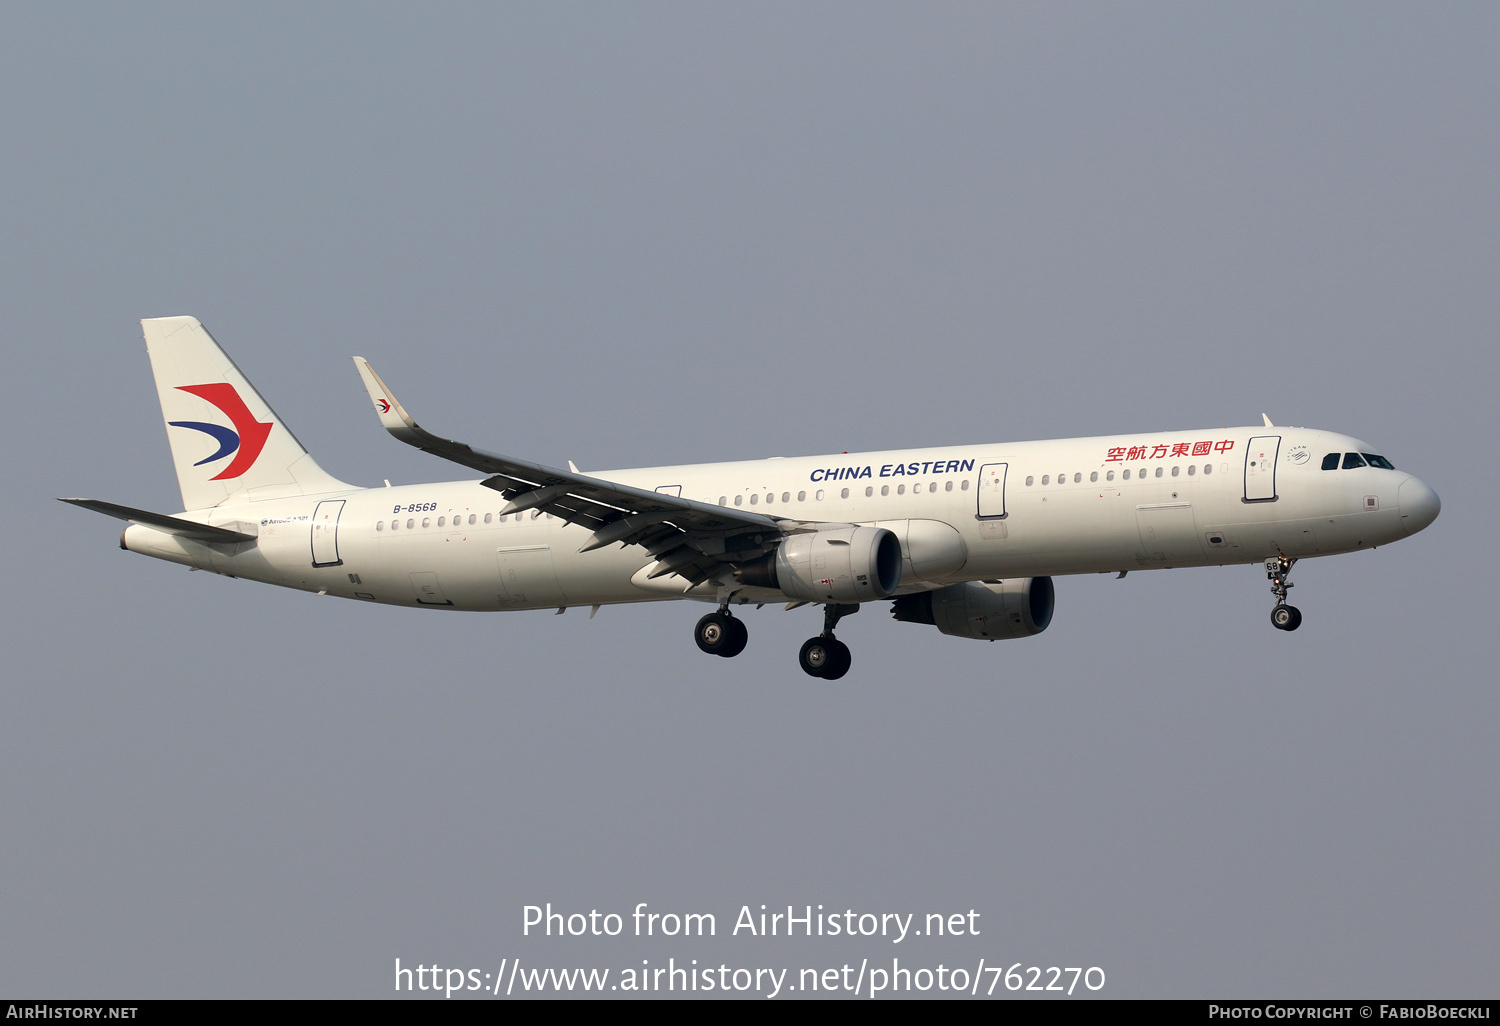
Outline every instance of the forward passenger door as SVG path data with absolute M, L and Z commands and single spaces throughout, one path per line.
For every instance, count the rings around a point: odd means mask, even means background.
M 1246 450 L 1244 474 L 1244 502 L 1260 502 L 1275 501 L 1277 497 L 1275 476 L 1281 436 L 1257 436 L 1250 439 Z

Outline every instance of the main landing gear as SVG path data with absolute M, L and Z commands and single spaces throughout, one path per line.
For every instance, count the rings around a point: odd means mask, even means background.
M 748 641 L 748 631 L 743 622 L 731 615 L 726 607 L 706 615 L 697 623 L 694 633 L 695 642 L 703 652 L 728 658 L 736 656 L 744 650 Z
M 806 674 L 828 680 L 840 679 L 849 671 L 853 658 L 847 645 L 835 638 L 833 629 L 842 617 L 859 611 L 859 604 L 829 604 L 824 607 L 824 629 L 822 634 L 805 642 L 799 652 L 799 664 Z M 702 652 L 728 658 L 740 654 L 747 645 L 748 632 L 743 622 L 730 613 L 726 604 L 717 611 L 703 616 L 694 629 L 694 641 Z
M 847 673 L 852 663 L 852 656 L 848 647 L 834 637 L 833 631 L 840 617 L 859 611 L 859 604 L 827 604 L 824 609 L 825 623 L 822 635 L 810 639 L 803 644 L 799 653 L 799 664 L 807 674 L 829 680 L 839 679 Z
M 1302 615 L 1299 609 L 1286 603 L 1287 593 L 1293 585 L 1288 579 L 1292 567 L 1297 559 L 1281 555 L 1275 558 L 1267 559 L 1265 565 L 1268 579 L 1272 582 L 1272 592 L 1277 601 L 1270 615 L 1273 626 L 1282 631 L 1294 631 L 1302 624 Z

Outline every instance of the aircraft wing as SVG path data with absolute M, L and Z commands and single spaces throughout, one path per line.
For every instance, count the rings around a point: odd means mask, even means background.
M 756 558 L 773 548 L 785 532 L 801 522 L 682 498 L 476 449 L 457 440 L 446 440 L 419 426 L 363 357 L 353 357 L 382 424 L 395 438 L 415 447 L 490 476 L 480 483 L 500 492 L 508 501 L 501 514 L 535 509 L 593 530 L 593 536 L 579 551 L 586 551 L 616 542 L 644 547 L 659 561 L 648 576 L 657 577 L 675 573 L 687 580 L 689 589 L 740 562 Z

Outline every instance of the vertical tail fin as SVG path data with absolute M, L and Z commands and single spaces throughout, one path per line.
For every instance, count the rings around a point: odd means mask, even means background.
M 232 498 L 256 498 L 327 492 L 351 488 L 323 471 L 195 317 L 148 318 L 141 322 L 186 511 L 218 505 Z

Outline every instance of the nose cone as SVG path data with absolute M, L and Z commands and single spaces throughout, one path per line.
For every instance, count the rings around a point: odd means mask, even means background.
M 1432 489 L 1420 480 L 1413 477 L 1402 482 L 1398 491 L 1398 502 L 1403 530 L 1409 535 L 1417 533 L 1432 523 L 1437 517 L 1441 507 L 1440 499 Z

